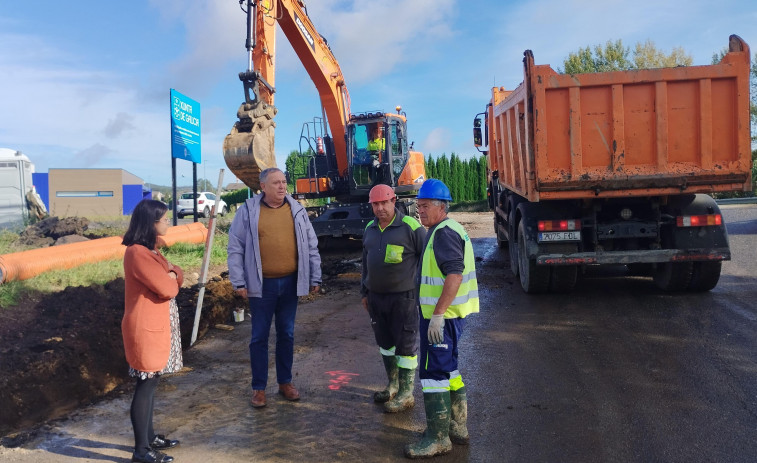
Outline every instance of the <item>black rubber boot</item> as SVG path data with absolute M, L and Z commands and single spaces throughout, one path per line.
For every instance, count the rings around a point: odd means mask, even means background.
M 382 359 L 388 376 L 388 383 L 385 389 L 374 393 L 374 401 L 378 403 L 384 403 L 395 397 L 398 391 L 398 375 L 397 356 L 388 356 L 382 355 Z

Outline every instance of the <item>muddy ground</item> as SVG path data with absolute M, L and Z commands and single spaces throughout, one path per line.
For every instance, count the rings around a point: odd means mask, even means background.
M 123 312 L 123 278 L 104 285 L 93 285 L 89 287 L 70 287 L 60 292 L 22 301 L 18 306 L 0 310 L 0 429 L 3 446 L 10 447 L 21 445 L 35 434 L 34 427 L 41 423 L 59 418 L 84 405 L 128 392 L 132 385 L 126 374 L 128 369 L 123 352 L 120 329 Z M 302 300 L 304 308 L 309 302 L 329 306 L 357 287 L 360 269 L 360 242 L 354 242 L 331 246 L 323 254 L 324 294 Z M 206 288 L 198 335 L 200 339 L 211 329 L 220 325 L 232 324 L 232 309 L 246 305 L 234 295 L 224 267 L 210 270 L 211 278 Z M 188 349 L 196 309 L 198 289 L 196 285 L 182 289 L 177 299 L 180 313 L 183 346 Z M 454 213 L 454 217 L 466 227 L 472 237 L 491 236 L 491 215 L 487 213 Z M 205 365 L 194 363 L 192 369 L 202 369 Z

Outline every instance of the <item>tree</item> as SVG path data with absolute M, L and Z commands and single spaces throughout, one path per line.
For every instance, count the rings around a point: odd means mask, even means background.
M 589 47 L 579 48 L 578 52 L 571 52 L 564 62 L 565 70 L 560 72 L 571 74 L 637 69 L 665 67 L 673 67 L 683 65 L 687 66 L 693 64 L 693 58 L 680 47 L 675 47 L 668 55 L 657 48 L 653 41 L 649 40 L 643 43 L 636 43 L 631 59 L 631 51 L 630 47 L 624 47 L 621 40 L 609 41 L 603 46 L 599 45 L 594 46 L 593 50 Z
M 430 154 L 425 161 L 426 167 L 426 178 L 435 178 L 444 182 L 449 188 L 454 202 L 469 201 L 481 201 L 486 199 L 486 157 L 482 155 L 465 160 L 461 159 L 456 153 L 452 153 L 449 159 L 445 154 L 435 159 Z
M 436 178 L 436 163 L 430 154 L 429 155 L 425 163 L 425 178 Z
M 447 185 L 449 185 L 450 163 L 444 152 L 441 157 L 436 160 L 436 172 L 437 178 L 443 182 Z
M 479 188 L 480 196 L 483 200 L 487 198 L 487 183 L 488 167 L 487 160 L 486 156 L 482 155 L 479 158 L 479 179 L 480 183 Z
M 635 69 L 641 69 L 684 66 L 689 66 L 693 64 L 693 58 L 689 55 L 687 55 L 682 47 L 674 47 L 669 55 L 667 55 L 656 47 L 653 41 L 648 39 L 644 44 L 638 43 L 635 45 L 634 56 L 633 60 Z
M 595 45 L 593 53 L 590 47 L 582 48 L 576 53 L 570 53 L 568 57 L 564 62 L 565 69 L 564 73 L 573 74 L 611 71 L 622 70 L 627 70 L 633 68 L 633 62 L 629 59 L 630 49 L 623 46 L 621 39 L 614 42 L 608 40 L 604 46 L 599 45 Z
M 294 187 L 297 178 L 305 177 L 307 165 L 307 156 L 300 156 L 300 152 L 296 150 L 291 150 L 285 161 L 285 169 L 287 178 L 287 182 L 290 187 Z

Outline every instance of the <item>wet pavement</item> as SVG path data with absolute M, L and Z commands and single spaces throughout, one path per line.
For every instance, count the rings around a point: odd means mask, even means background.
M 506 251 L 498 249 L 490 232 L 474 239 L 483 311 L 469 320 L 461 349 L 461 372 L 468 388 L 470 446 L 455 446 L 451 454 L 432 460 L 440 462 L 622 462 L 757 461 L 757 286 L 754 275 L 757 270 L 757 205 L 724 206 L 734 260 L 724 263 L 721 281 L 712 292 L 696 294 L 669 294 L 658 291 L 649 278 L 622 277 L 624 270 L 611 268 L 588 272 L 570 295 L 526 296 L 510 273 Z M 416 385 L 416 407 L 402 414 L 389 415 L 371 401 L 373 391 L 384 386 L 383 370 L 367 317 L 359 303 L 356 273 L 345 272 L 331 292 L 299 307 L 296 332 L 295 380 L 303 399 L 293 404 L 277 396 L 272 361 L 266 408 L 251 409 L 249 401 L 248 320 L 229 331 L 215 330 L 184 355 L 189 371 L 162 379 L 156 398 L 156 429 L 183 442 L 169 453 L 179 462 L 403 461 L 403 444 L 418 438 L 425 425 L 420 388 Z M 128 414 L 130 395 L 127 391 L 121 398 L 104 401 L 37 429 L 20 448 L 0 448 L 0 460 L 14 462 L 129 461 L 132 438 Z M 488 229 L 492 220 L 484 215 Z

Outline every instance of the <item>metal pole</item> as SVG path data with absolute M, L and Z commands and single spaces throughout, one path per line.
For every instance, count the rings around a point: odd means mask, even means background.
M 200 287 L 199 291 L 197 304 L 192 333 L 190 343 L 190 347 L 196 341 L 205 289 L 210 258 L 212 251 L 214 233 L 216 226 L 216 210 L 220 200 L 220 195 L 224 172 L 222 168 L 219 173 L 219 177 L 216 195 L 216 199 L 213 207 L 211 211 L 208 227 L 209 227 L 199 282 Z
M 193 222 L 198 222 L 198 216 L 197 203 L 198 199 L 197 182 L 197 164 L 192 161 L 193 171 L 193 185 L 194 207 L 194 218 Z
M 177 193 L 176 178 L 176 158 L 172 156 L 172 203 L 173 219 L 172 217 L 173 226 L 177 226 L 177 215 L 176 211 L 177 201 L 176 197 Z
M 253 50 L 255 46 L 255 36 L 256 32 L 255 30 L 256 26 L 255 22 L 256 14 L 256 6 L 252 0 L 247 0 L 247 35 L 246 46 L 248 53 L 248 67 L 247 71 L 250 72 L 253 70 Z

